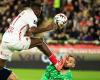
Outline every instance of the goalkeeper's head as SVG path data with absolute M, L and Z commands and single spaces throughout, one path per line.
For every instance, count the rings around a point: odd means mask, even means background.
M 66 55 L 66 59 L 63 69 L 65 69 L 74 68 L 75 66 L 76 60 L 74 56 L 70 55 L 68 55 L 67 57 Z

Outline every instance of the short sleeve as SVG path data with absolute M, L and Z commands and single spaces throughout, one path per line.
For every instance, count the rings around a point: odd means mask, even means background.
M 38 21 L 37 17 L 34 12 L 30 9 L 29 9 L 25 11 L 25 15 L 24 19 L 25 21 L 29 26 L 30 27 L 37 27 L 37 23 Z
M 32 26 L 37 27 L 37 19 L 34 17 L 31 18 L 31 16 L 28 20 L 29 27 L 34 27 Z

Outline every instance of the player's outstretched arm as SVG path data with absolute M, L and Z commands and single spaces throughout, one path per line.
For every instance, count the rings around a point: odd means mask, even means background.
M 44 32 L 52 30 L 59 28 L 58 27 L 56 24 L 52 23 L 50 24 L 46 27 L 31 27 L 29 30 L 29 32 L 31 32 L 35 34 Z
M 8 78 L 7 80 L 18 80 L 15 74 L 15 73 L 12 72 Z

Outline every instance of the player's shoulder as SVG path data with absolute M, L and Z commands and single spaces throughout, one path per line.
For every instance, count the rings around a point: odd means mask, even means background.
M 32 9 L 27 7 L 28 8 L 26 8 L 22 11 L 29 13 L 27 12 L 32 12 Z
M 51 65 L 47 66 L 47 69 L 50 70 L 50 71 L 55 69 L 55 66 L 53 64 L 49 64 Z
M 24 11 L 26 13 L 32 17 L 33 16 L 37 18 L 34 12 L 31 8 L 25 8 Z

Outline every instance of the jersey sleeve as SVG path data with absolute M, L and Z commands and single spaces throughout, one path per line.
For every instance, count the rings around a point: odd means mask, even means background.
M 25 15 L 25 21 L 29 26 L 30 27 L 37 27 L 37 24 L 38 20 L 36 16 L 32 10 L 26 10 Z
M 30 17 L 28 20 L 28 23 L 29 27 L 34 27 L 32 26 L 37 27 L 37 20 L 34 16 L 34 18 Z

